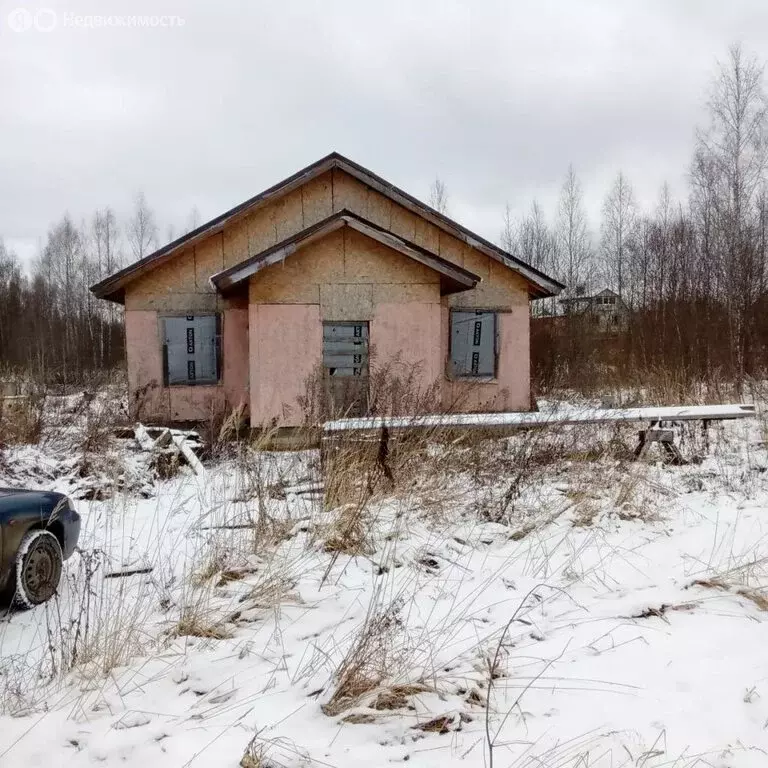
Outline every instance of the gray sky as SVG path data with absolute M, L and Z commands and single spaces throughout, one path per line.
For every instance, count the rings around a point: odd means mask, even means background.
M 67 211 L 78 221 L 107 203 L 126 216 L 138 190 L 143 190 L 165 233 L 170 224 L 179 233 L 195 205 L 205 221 L 335 149 L 423 199 L 437 174 L 447 184 L 450 216 L 497 241 L 506 202 L 520 211 L 536 196 L 552 216 L 564 171 L 572 161 L 585 187 L 589 212 L 595 219 L 613 175 L 624 169 L 642 203 L 652 205 L 664 180 L 682 195 L 696 124 L 702 122 L 708 81 L 730 43 L 739 41 L 761 58 L 768 58 L 768 2 L 764 0 L 391 0 L 295 0 L 236 2 L 141 0 L 0 0 L 0 236 L 26 260 L 36 253 L 50 224 Z M 181 17 L 154 28 L 134 26 L 85 27 L 88 15 L 126 17 L 145 14 Z

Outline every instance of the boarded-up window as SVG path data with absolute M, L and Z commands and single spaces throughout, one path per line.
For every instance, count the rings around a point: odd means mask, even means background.
M 369 331 L 367 322 L 323 323 L 323 365 L 328 376 L 338 377 L 368 376 L 368 341 Z
M 220 346 L 219 319 L 216 314 L 163 317 L 163 349 L 165 385 L 192 384 L 215 384 L 219 381 L 220 365 Z
M 496 359 L 496 313 L 482 310 L 471 310 L 469 311 L 452 311 L 451 316 L 450 340 L 451 374 L 458 377 L 494 377 Z
M 368 410 L 369 341 L 369 329 L 368 322 L 323 323 L 323 356 L 325 403 L 325 409 L 328 417 L 351 416 L 363 416 Z

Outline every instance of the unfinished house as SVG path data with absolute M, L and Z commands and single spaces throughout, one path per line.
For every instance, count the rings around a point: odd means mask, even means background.
M 298 426 L 319 406 L 322 414 L 360 414 L 384 407 L 372 389 L 384 387 L 384 380 L 400 381 L 428 398 L 432 407 L 469 411 L 529 410 L 531 402 L 529 360 L 529 300 L 556 295 L 563 286 L 352 161 L 333 153 L 92 287 L 95 296 L 124 305 L 128 373 L 131 396 L 145 418 L 164 422 L 205 420 L 213 409 L 245 405 L 252 425 Z

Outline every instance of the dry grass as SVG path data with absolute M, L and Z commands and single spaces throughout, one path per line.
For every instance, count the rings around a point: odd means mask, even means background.
M 325 552 L 355 556 L 365 554 L 369 554 L 373 551 L 367 541 L 366 509 L 365 505 L 357 505 L 347 504 L 334 511 L 330 522 L 326 527 L 323 533 L 324 537 L 323 548 Z
M 232 583 L 241 581 L 254 572 L 253 569 L 247 568 L 242 568 L 238 569 L 225 569 L 218 572 L 218 578 L 215 587 L 220 588 Z
M 741 596 L 753 603 L 760 611 L 768 611 L 768 595 L 765 594 L 765 589 L 730 584 L 723 580 L 718 578 L 712 578 L 710 579 L 698 579 L 693 581 L 689 586 L 699 586 L 709 589 L 718 590 Z
M 222 458 L 231 454 L 234 445 L 248 435 L 247 421 L 245 415 L 245 404 L 241 403 L 234 407 L 227 403 L 211 399 L 208 405 L 208 417 L 201 425 L 200 430 L 201 437 L 206 448 L 205 458 Z
M 428 733 L 445 734 L 461 729 L 461 724 L 472 719 L 468 714 L 453 712 L 438 716 L 427 721 L 413 726 L 414 729 Z
M 155 640 L 147 629 L 153 603 L 151 590 L 141 588 L 130 598 L 120 580 L 105 582 L 100 578 L 103 565 L 103 554 L 98 550 L 81 551 L 75 562 L 77 567 L 66 572 L 60 594 L 36 610 L 41 612 L 40 622 L 28 653 L 2 660 L 0 664 L 0 713 L 32 711 L 45 704 L 68 678 L 89 685 L 148 652 Z
M 580 494 L 574 494 L 571 497 L 575 504 L 572 519 L 572 525 L 575 527 L 589 527 L 594 524 L 600 513 L 600 508 L 596 501 Z
M 153 456 L 151 465 L 155 472 L 156 476 L 159 480 L 169 480 L 176 476 L 180 473 L 182 464 L 179 452 L 175 450 L 169 450 L 167 451 L 156 451 Z
M 556 363 L 535 382 L 537 393 L 556 399 L 571 400 L 575 397 L 599 398 L 606 407 L 626 407 L 646 405 L 714 404 L 739 400 L 752 389 L 753 381 L 749 380 L 738 386 L 729 370 L 711 369 L 706 377 L 695 376 L 681 367 L 674 368 L 661 365 L 651 365 L 642 367 L 622 365 L 610 365 L 600 361 L 599 356 L 587 358 L 585 354 L 586 365 L 576 366 L 577 370 Z M 552 360 L 551 349 L 546 354 Z
M 299 596 L 292 592 L 297 582 L 291 571 L 292 563 L 283 563 L 279 570 L 269 570 L 262 575 L 257 583 L 250 588 L 246 595 L 241 598 L 240 602 L 248 602 L 257 608 L 274 608 L 290 598 L 294 602 L 300 602 Z
M 220 574 L 232 571 L 227 571 L 228 565 L 230 561 L 230 554 L 226 548 L 213 545 L 203 559 L 199 567 L 191 576 L 191 585 L 200 587 L 204 585 Z
M 342 723 L 355 725 L 364 724 L 372 724 L 378 721 L 375 715 L 371 713 L 360 713 L 356 712 L 348 715 L 341 719 Z
M 21 444 L 38 444 L 41 438 L 43 426 L 45 398 L 41 395 L 28 395 L 15 397 L 0 397 L 0 442 L 8 445 Z
M 393 676 L 402 665 L 402 644 L 397 637 L 402 630 L 402 622 L 399 615 L 402 606 L 398 603 L 394 603 L 381 610 L 374 605 L 336 673 L 336 683 L 333 693 L 327 703 L 322 706 L 322 711 L 329 716 L 335 716 L 356 705 L 363 696 L 376 690 L 387 676 Z
M 193 637 L 216 640 L 228 639 L 233 636 L 232 629 L 226 625 L 222 601 L 214 600 L 214 588 L 210 581 L 202 586 L 196 586 L 193 580 L 188 577 L 184 580 L 179 597 L 179 601 L 177 617 L 172 625 L 166 631 L 166 635 L 172 638 L 181 637 Z
M 198 615 L 194 608 L 187 608 L 182 611 L 182 615 L 178 622 L 168 633 L 174 637 L 193 637 L 216 640 L 231 639 L 234 635 L 232 630 L 210 618 Z
M 413 696 L 432 690 L 424 684 L 403 684 L 401 685 L 393 685 L 387 688 L 376 696 L 370 707 L 376 710 L 392 710 L 405 709 L 411 707 L 410 700 Z
M 239 763 L 240 768 L 283 768 L 283 764 L 279 763 L 268 756 L 270 749 L 270 744 L 256 735 L 250 741 Z

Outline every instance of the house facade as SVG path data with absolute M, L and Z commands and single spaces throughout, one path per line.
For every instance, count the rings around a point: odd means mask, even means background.
M 592 295 L 575 296 L 561 299 L 560 303 L 566 316 L 581 316 L 588 317 L 595 331 L 608 334 L 617 332 L 625 328 L 629 317 L 629 308 L 620 296 L 608 288 Z
M 388 376 L 430 396 L 435 408 L 477 411 L 526 410 L 530 409 L 529 300 L 558 294 L 563 286 L 336 152 L 92 287 L 95 296 L 124 304 L 128 377 L 131 395 L 146 419 L 165 422 L 205 420 L 216 407 L 245 405 L 252 425 L 298 426 L 319 399 L 325 413 L 365 413 L 371 405 L 371 389 Z

